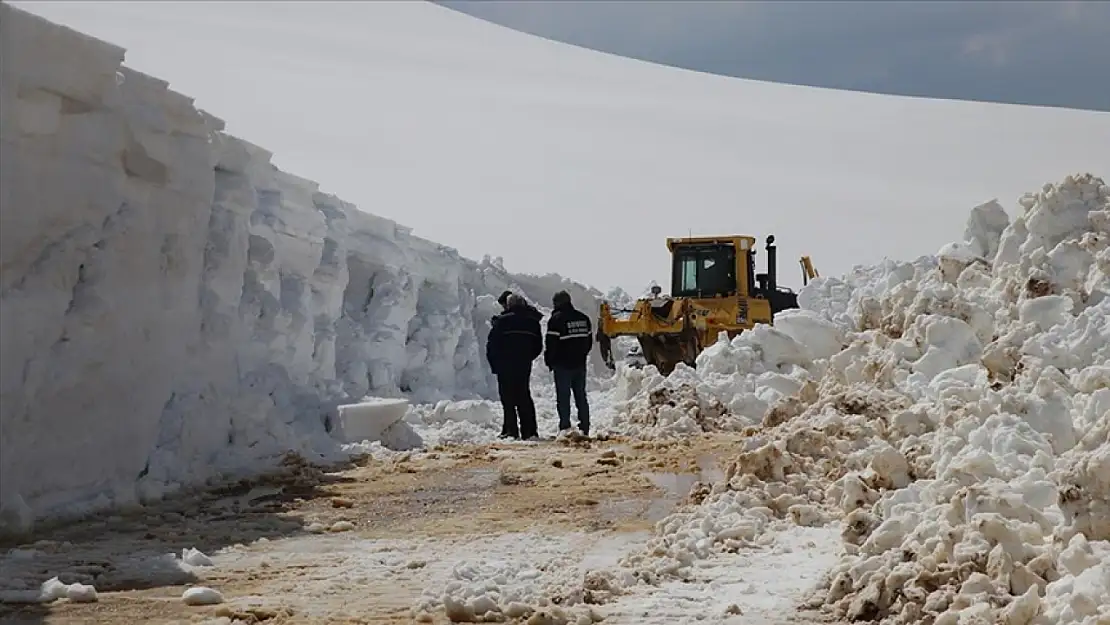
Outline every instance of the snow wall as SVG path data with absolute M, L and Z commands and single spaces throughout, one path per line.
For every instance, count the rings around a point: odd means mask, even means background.
M 288 450 L 317 455 L 335 447 L 325 424 L 336 405 L 371 394 L 425 401 L 492 396 L 495 385 L 484 358 L 484 343 L 499 292 L 512 286 L 542 307 L 558 289 L 567 289 L 582 310 L 595 311 L 601 293 L 556 276 L 510 275 L 497 260 L 469 261 L 450 248 L 413 236 L 409 229 L 319 191 L 318 184 L 281 171 L 270 163 L 270 152 L 222 132 L 223 124 L 163 81 L 123 67 L 125 50 L 6 5 L 0 5 L 2 52 L 0 210 L 0 526 L 132 503 L 221 476 L 247 473 Z

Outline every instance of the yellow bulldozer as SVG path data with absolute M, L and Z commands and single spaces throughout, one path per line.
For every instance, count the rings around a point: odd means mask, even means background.
M 731 338 L 759 323 L 772 324 L 774 315 L 783 310 L 798 307 L 797 294 L 777 284 L 775 236 L 766 238 L 766 273 L 755 273 L 756 238 L 750 236 L 731 235 L 706 237 L 669 238 L 666 244 L 672 256 L 672 286 L 670 296 L 663 295 L 659 287 L 653 287 L 651 296 L 638 300 L 631 309 L 615 309 L 607 302 L 601 302 L 597 327 L 597 337 L 602 356 L 610 369 L 614 368 L 611 339 L 621 336 L 635 336 L 638 340 L 644 362 L 655 366 L 664 375 L 671 373 L 679 361 L 691 366 L 702 350 L 715 342 L 721 330 Z M 819 275 L 808 255 L 800 259 L 804 284 Z

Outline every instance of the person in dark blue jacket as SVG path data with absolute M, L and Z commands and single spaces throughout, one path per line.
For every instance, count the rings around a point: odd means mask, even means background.
M 500 295 L 497 300 L 498 304 L 502 307 L 502 313 L 507 311 L 509 306 L 508 299 L 513 293 L 508 290 L 504 290 Z M 497 316 L 501 315 L 499 313 Z
M 506 311 L 493 318 L 491 330 L 486 344 L 486 355 L 492 371 L 497 377 L 500 397 L 504 413 L 501 437 L 531 439 L 538 436 L 536 410 L 530 390 L 530 380 L 533 361 L 543 352 L 543 340 L 540 323 L 543 315 L 519 295 L 513 294 L 506 299 Z
M 545 364 L 553 371 L 555 380 L 557 410 L 559 417 L 559 431 L 570 429 L 570 398 L 573 393 L 580 433 L 588 436 L 590 424 L 589 406 L 586 390 L 587 359 L 593 345 L 592 325 L 588 316 L 574 308 L 569 294 L 564 290 L 553 295 L 554 310 L 547 323 L 546 344 L 544 355 Z

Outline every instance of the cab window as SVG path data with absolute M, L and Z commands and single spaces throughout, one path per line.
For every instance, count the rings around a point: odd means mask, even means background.
M 736 293 L 735 252 L 731 245 L 710 245 L 694 245 L 678 249 L 674 255 L 674 270 L 672 295 L 676 297 L 712 297 Z

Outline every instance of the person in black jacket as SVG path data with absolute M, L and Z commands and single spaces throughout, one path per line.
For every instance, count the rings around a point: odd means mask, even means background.
M 490 321 L 491 327 L 501 315 L 508 311 L 509 306 L 508 302 L 508 298 L 512 295 L 512 291 L 506 290 L 501 293 L 497 300 L 498 303 L 501 307 L 501 311 L 493 316 Z
M 586 389 L 586 362 L 593 345 L 592 325 L 588 316 L 573 307 L 570 296 L 566 291 L 560 291 L 553 296 L 554 310 L 547 324 L 544 363 L 555 373 L 556 399 L 560 431 L 570 429 L 570 397 L 573 393 L 580 431 L 584 435 L 588 435 L 590 426 L 589 407 Z
M 503 313 L 494 317 L 486 348 L 486 355 L 492 371 L 497 377 L 500 398 L 503 408 L 503 424 L 501 437 L 531 439 L 538 435 L 535 406 L 530 391 L 530 380 L 533 361 L 543 352 L 543 341 L 540 324 L 542 314 L 519 295 L 513 294 L 506 299 L 507 308 Z

